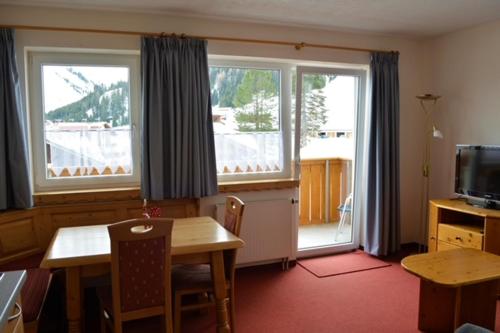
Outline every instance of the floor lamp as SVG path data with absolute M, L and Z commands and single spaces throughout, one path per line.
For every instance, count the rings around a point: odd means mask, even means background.
M 431 168 L 431 144 L 433 139 L 443 139 L 443 134 L 432 122 L 431 116 L 434 111 L 437 101 L 441 96 L 431 94 L 417 95 L 416 97 L 419 101 L 425 117 L 425 147 L 423 156 L 422 167 L 423 182 L 422 187 L 421 215 L 421 221 L 419 233 L 420 241 L 419 252 L 423 252 L 426 247 L 428 230 L 428 212 L 429 190 L 429 179 Z

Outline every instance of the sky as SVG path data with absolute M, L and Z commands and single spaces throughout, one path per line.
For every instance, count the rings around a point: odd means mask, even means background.
M 351 76 L 337 76 L 335 79 L 327 83 L 327 85 L 323 88 L 323 92 L 326 97 L 325 105 L 328 110 L 328 119 L 325 125 L 320 129 L 325 130 L 333 130 L 337 129 L 342 130 L 353 130 L 354 124 L 354 113 L 356 109 L 355 104 L 356 100 L 355 98 L 356 78 Z

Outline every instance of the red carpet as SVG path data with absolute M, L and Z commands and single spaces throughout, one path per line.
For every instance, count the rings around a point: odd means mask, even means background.
M 235 284 L 236 302 L 236 332 L 241 333 L 359 333 L 417 333 L 419 278 L 405 271 L 400 265 L 401 255 L 395 258 L 383 259 L 393 265 L 382 269 L 367 270 L 351 274 L 343 274 L 326 278 L 318 278 L 298 265 L 285 272 L 280 269 L 281 265 L 270 265 L 238 269 Z M 211 333 L 216 332 L 215 308 L 202 314 L 196 311 L 184 314 L 182 322 L 182 333 Z M 86 303 L 86 333 L 94 333 L 99 331 L 99 317 L 97 312 L 92 316 L 88 315 L 99 306 L 88 297 Z M 500 332 L 500 300 L 497 305 L 496 332 Z M 64 313 L 53 320 L 63 322 Z M 45 333 L 65 332 L 66 331 L 40 330 Z
M 325 277 L 362 271 L 385 267 L 391 266 L 391 264 L 380 260 L 361 251 L 354 251 L 356 252 L 334 255 L 302 260 L 298 261 L 298 264 L 311 273 L 320 278 Z
M 237 270 L 236 285 L 236 332 L 241 333 L 269 332 L 274 333 L 407 333 L 419 332 L 417 328 L 419 288 L 419 279 L 402 268 L 399 263 L 402 257 L 389 260 L 393 265 L 383 269 L 377 269 L 319 279 L 298 265 L 285 272 L 281 271 L 280 265 L 243 268 Z M 200 315 L 194 312 L 183 317 L 182 325 L 184 333 L 209 333 L 216 332 L 215 321 L 215 312 L 213 308 L 208 314 Z M 500 300 L 497 304 L 496 332 L 500 332 Z

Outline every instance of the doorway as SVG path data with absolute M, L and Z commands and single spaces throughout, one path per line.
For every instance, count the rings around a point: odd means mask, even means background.
M 300 130 L 295 131 L 295 155 L 299 156 L 295 171 L 300 174 L 299 220 L 298 235 L 298 257 L 340 252 L 359 248 L 358 194 L 356 190 L 357 171 L 356 162 L 360 154 L 362 138 L 362 121 L 364 114 L 366 78 L 366 71 L 353 69 L 298 66 L 296 80 L 296 111 L 295 128 Z

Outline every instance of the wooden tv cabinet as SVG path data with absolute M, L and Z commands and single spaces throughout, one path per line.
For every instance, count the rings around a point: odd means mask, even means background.
M 500 210 L 495 210 L 476 207 L 467 204 L 464 200 L 458 199 L 445 199 L 441 200 L 431 200 L 429 207 L 429 225 L 428 246 L 429 252 L 439 251 L 457 248 L 473 248 L 500 255 Z

